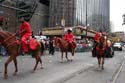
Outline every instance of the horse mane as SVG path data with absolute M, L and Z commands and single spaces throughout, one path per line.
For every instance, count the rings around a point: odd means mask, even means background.
M 57 38 L 60 44 L 61 43 L 65 43 L 67 42 L 63 39 L 58 37 Z
M 99 48 L 101 48 L 105 47 L 106 43 L 106 41 L 105 36 L 102 35 L 99 40 Z
M 8 46 L 17 40 L 15 35 L 9 32 L 5 31 L 0 31 L 0 39 L 1 45 L 2 45 L 7 48 L 8 48 Z

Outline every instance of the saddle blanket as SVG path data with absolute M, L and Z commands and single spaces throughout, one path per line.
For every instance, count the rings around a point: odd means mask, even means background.
M 38 45 L 37 40 L 33 38 L 31 40 L 30 38 L 29 45 L 30 49 L 32 50 L 36 50 Z

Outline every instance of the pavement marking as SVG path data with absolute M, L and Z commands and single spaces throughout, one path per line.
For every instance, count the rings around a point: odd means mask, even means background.
M 49 63 L 52 63 L 52 60 L 49 60 Z
M 82 66 L 85 66 L 81 68 L 67 76 L 58 80 L 55 82 L 53 83 L 63 83 L 73 78 L 74 77 L 81 75 L 80 74 L 85 72 L 92 68 L 94 68 L 92 67 L 96 65 L 93 64 L 86 63 Z M 85 67 L 86 67 L 86 68 L 85 69 Z
M 113 75 L 112 80 L 109 82 L 106 83 L 116 83 L 117 78 L 118 80 L 118 76 L 119 76 L 124 64 L 125 64 L 125 59 L 124 61 L 125 57 L 124 55 L 124 58 L 121 64 L 120 63 L 120 68 L 119 66 L 118 71 L 117 69 L 115 75 Z
M 87 63 L 84 65 L 90 66 L 94 66 L 94 64 L 88 63 Z

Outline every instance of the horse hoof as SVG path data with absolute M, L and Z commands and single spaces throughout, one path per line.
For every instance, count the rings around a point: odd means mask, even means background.
M 16 76 L 17 74 L 17 72 L 15 72 L 14 71 L 13 76 Z
M 60 61 L 60 63 L 63 63 L 63 61 Z
M 73 61 L 73 59 L 72 59 L 69 61 Z
M 35 73 L 35 70 L 32 70 L 31 73 Z
M 104 68 L 101 69 L 104 70 Z
M 67 61 L 70 61 L 68 58 Z
M 44 69 L 43 65 L 41 68 L 42 69 Z
M 4 75 L 4 79 L 7 79 L 8 77 L 8 75 Z

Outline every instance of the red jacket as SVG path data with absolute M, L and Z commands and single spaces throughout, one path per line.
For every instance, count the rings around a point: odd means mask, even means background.
M 32 31 L 29 23 L 25 21 L 24 21 L 20 27 L 19 30 L 21 33 L 21 37 L 26 34 L 31 34 Z M 25 31 L 24 32 L 24 30 L 25 30 Z
M 96 32 L 95 37 L 94 35 L 94 39 L 96 42 L 100 42 L 99 41 L 101 34 L 102 33 Z
M 73 41 L 73 35 L 74 37 L 73 33 L 67 34 L 69 33 L 66 33 L 63 38 L 63 39 L 68 40 L 69 43 L 72 43 Z

